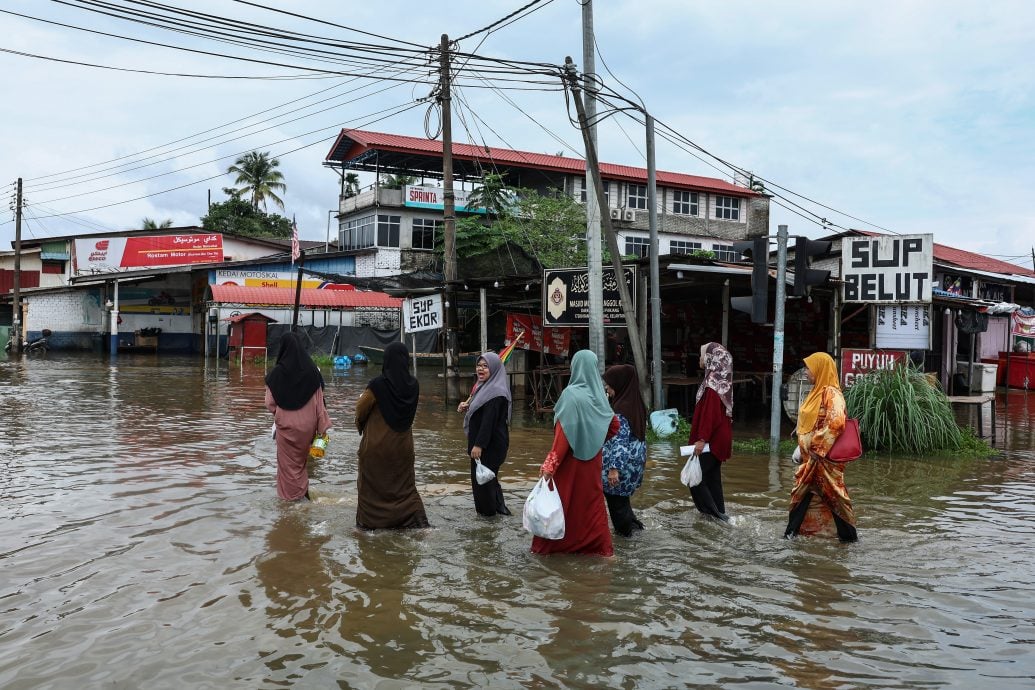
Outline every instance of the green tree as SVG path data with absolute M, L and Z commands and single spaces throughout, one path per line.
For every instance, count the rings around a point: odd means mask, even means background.
M 269 157 L 269 152 L 260 153 L 256 151 L 252 151 L 238 158 L 233 165 L 228 168 L 227 173 L 236 175 L 235 184 L 239 185 L 238 194 L 242 196 L 248 196 L 254 209 L 259 210 L 260 203 L 265 212 L 267 200 L 272 200 L 279 208 L 284 209 L 284 203 L 277 193 L 286 191 L 282 173 L 275 169 L 279 166 L 279 159 Z
M 360 190 L 360 180 L 357 173 L 346 173 L 344 180 L 344 195 L 347 197 L 358 195 Z
M 563 193 L 541 194 L 535 190 L 518 189 L 513 191 L 514 197 L 508 197 L 508 210 L 502 217 L 486 218 L 474 215 L 456 219 L 456 244 L 458 259 L 484 254 L 508 242 L 518 245 L 547 268 L 584 265 L 587 259 L 585 208 Z M 437 237 L 436 248 L 441 255 L 444 243 Z M 604 254 L 605 262 L 610 260 L 605 248 Z
M 380 179 L 380 186 L 387 189 L 401 189 L 402 187 L 415 184 L 417 180 L 416 176 L 402 175 L 397 175 L 383 174 Z
M 242 236 L 277 238 L 291 238 L 292 232 L 290 220 L 277 214 L 268 214 L 257 209 L 238 195 L 231 195 L 226 201 L 212 204 L 207 215 L 201 218 L 202 227 L 208 232 L 226 233 Z
M 513 202 L 513 192 L 508 189 L 504 181 L 505 174 L 487 173 L 482 176 L 481 184 L 473 189 L 469 195 L 466 206 L 470 209 L 484 207 L 489 215 L 503 217 L 507 215 Z
M 142 218 L 141 225 L 142 229 L 149 230 L 155 230 L 171 228 L 173 225 L 173 219 L 167 219 L 159 223 L 153 219 L 148 217 Z

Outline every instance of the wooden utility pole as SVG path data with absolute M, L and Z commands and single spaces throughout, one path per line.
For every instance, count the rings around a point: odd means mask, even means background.
M 444 253 L 443 270 L 445 286 L 445 348 L 446 401 L 451 402 L 459 399 L 458 379 L 459 347 L 457 331 L 457 311 L 455 295 L 455 282 L 457 278 L 455 235 L 455 198 L 453 184 L 451 113 L 450 42 L 447 34 L 442 34 L 440 45 L 440 86 L 438 98 L 442 110 L 443 176 L 443 199 Z
M 624 267 L 621 260 L 621 254 L 611 221 L 606 209 L 601 180 L 598 174 L 592 176 L 596 189 L 601 216 L 601 225 L 607 240 L 621 300 L 627 330 L 639 381 L 641 397 L 646 407 L 651 409 L 651 383 L 646 361 L 645 344 L 636 321 L 635 310 L 624 275 Z M 565 63 L 565 78 L 571 90 L 585 147 L 587 169 L 599 170 L 595 147 L 589 136 L 589 129 L 574 64 L 571 57 L 567 57 Z
M 23 198 L 22 193 L 23 186 L 22 178 L 18 178 L 16 192 L 15 246 L 12 291 L 12 353 L 20 354 L 22 350 L 21 317 L 20 290 L 21 232 Z
M 303 273 L 305 258 L 305 251 L 300 249 L 295 291 L 295 296 L 291 330 L 293 332 L 297 331 L 299 311 L 300 309 L 300 295 L 302 287 L 303 277 Z

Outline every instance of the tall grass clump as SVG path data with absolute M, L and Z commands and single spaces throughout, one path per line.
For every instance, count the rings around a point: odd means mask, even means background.
M 880 450 L 913 454 L 925 454 L 936 450 L 959 451 L 963 444 L 963 432 L 957 424 L 948 398 L 940 388 L 921 372 L 907 364 L 901 364 L 892 369 L 874 371 L 858 378 L 844 392 L 848 414 L 858 419 L 864 447 L 868 450 Z

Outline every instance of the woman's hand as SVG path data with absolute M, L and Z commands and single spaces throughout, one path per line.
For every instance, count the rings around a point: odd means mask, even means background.
M 470 457 L 475 460 L 480 460 L 482 453 L 482 447 L 475 445 L 477 446 L 473 446 L 470 452 Z
M 694 445 L 694 455 L 700 456 L 706 443 L 704 440 L 698 440 Z
M 470 406 L 470 403 L 467 401 L 463 401 L 458 404 L 457 411 L 460 413 L 466 413 Z
M 544 471 L 541 467 L 540 473 L 540 477 L 544 479 L 549 482 L 553 478 L 553 474 L 552 472 L 548 472 Z
M 619 473 L 617 468 L 611 468 L 608 472 L 608 485 L 613 488 L 619 484 Z

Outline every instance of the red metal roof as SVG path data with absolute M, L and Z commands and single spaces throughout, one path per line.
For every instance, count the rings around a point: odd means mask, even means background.
M 338 162 L 350 160 L 370 150 L 375 150 L 441 156 L 443 149 L 442 141 L 438 140 L 359 130 L 343 129 L 324 160 Z M 585 174 L 586 165 L 584 159 L 459 143 L 453 143 L 452 150 L 453 159 L 502 164 L 573 174 Z M 759 196 L 757 192 L 719 179 L 658 170 L 656 174 L 657 183 L 668 187 L 721 192 L 743 197 Z M 640 183 L 647 183 L 647 169 L 607 163 L 600 163 L 601 176 L 609 179 Z
M 241 314 L 226 319 L 224 320 L 233 323 L 237 323 L 247 319 L 256 318 L 264 319 L 268 322 L 276 323 L 276 320 L 270 317 L 257 312 L 249 312 L 251 313 Z
M 1004 274 L 1021 275 L 1029 277 L 1035 277 L 1035 272 L 1018 265 L 964 250 L 937 243 L 934 243 L 934 259 L 941 262 L 953 264 L 965 269 L 977 270 Z M 870 236 L 879 236 L 883 234 L 864 230 L 855 230 L 860 234 Z
M 402 300 L 379 292 L 352 290 L 353 291 L 314 289 L 301 289 L 300 304 L 306 307 L 354 308 L 361 307 L 386 308 L 400 308 Z M 287 287 L 261 287 L 226 285 L 211 285 L 213 301 L 223 303 L 288 306 L 295 304 L 295 289 Z

